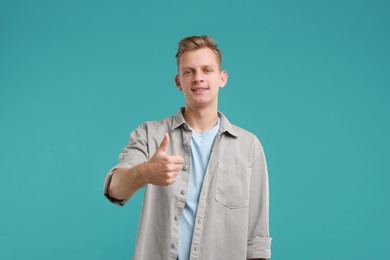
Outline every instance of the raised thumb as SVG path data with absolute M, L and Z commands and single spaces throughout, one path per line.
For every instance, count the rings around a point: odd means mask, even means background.
M 169 137 L 168 133 L 165 133 L 164 138 L 161 143 L 158 149 L 160 151 L 161 151 L 165 152 L 168 146 L 169 142 Z

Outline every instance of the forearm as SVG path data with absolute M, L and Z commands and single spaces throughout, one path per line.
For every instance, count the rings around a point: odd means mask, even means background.
M 131 168 L 117 168 L 113 173 L 108 189 L 108 193 L 109 197 L 119 200 L 128 200 L 137 190 L 150 183 L 150 184 L 162 186 L 166 186 L 174 183 L 183 166 L 184 160 L 182 156 L 168 156 L 165 151 L 169 142 L 169 135 L 165 134 L 164 138 L 156 152 L 150 160 L 144 163 L 139 164 Z
M 108 188 L 109 196 L 110 196 L 119 200 L 128 199 L 133 196 L 135 192 L 145 186 L 146 184 L 142 178 L 142 174 L 145 169 L 145 164 L 143 163 L 138 165 L 131 168 L 119 168 L 115 170 L 112 176 L 110 184 Z

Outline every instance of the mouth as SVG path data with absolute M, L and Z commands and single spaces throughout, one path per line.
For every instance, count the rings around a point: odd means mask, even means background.
M 191 91 L 196 92 L 201 92 L 205 91 L 209 89 L 208 87 L 195 87 L 191 88 Z

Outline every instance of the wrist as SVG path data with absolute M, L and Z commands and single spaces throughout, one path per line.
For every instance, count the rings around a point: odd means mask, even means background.
M 145 174 L 144 174 L 147 170 L 147 162 L 144 162 L 137 166 L 133 175 L 132 176 L 132 183 L 134 183 L 137 187 L 137 189 L 141 188 L 147 184 L 148 183 L 145 177 Z

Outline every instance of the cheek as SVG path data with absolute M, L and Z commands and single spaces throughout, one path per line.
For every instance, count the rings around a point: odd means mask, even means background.
M 191 86 L 191 79 L 187 78 L 183 78 L 181 81 L 181 84 L 183 87 L 184 88 Z
M 216 86 L 220 86 L 221 84 L 221 80 L 218 78 L 214 78 L 212 81 L 213 85 Z

